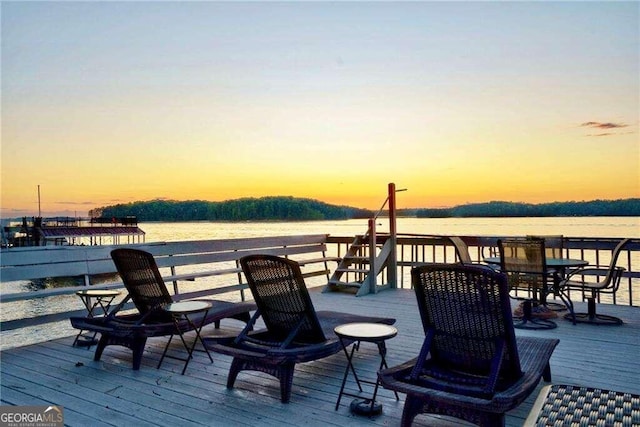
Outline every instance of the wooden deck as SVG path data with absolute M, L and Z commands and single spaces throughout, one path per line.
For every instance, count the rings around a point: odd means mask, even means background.
M 140 372 L 131 370 L 131 351 L 120 347 L 107 347 L 101 362 L 93 362 L 93 349 L 71 347 L 72 337 L 1 351 L 1 404 L 6 405 L 62 405 L 65 424 L 73 426 L 156 426 L 161 425 L 290 426 L 391 426 L 399 424 L 404 396 L 397 403 L 391 391 L 381 389 L 379 399 L 383 404 L 383 414 L 372 418 L 351 415 L 348 408 L 351 398 L 345 397 L 339 410 L 334 409 L 346 361 L 344 354 L 337 354 L 320 361 L 297 366 L 291 403 L 280 404 L 278 381 L 261 373 L 241 372 L 234 389 L 228 391 L 225 387 L 230 358 L 215 353 L 213 365 L 204 354 L 196 353 L 184 376 L 180 374 L 183 362 L 166 358 L 161 369 L 155 369 L 166 338 L 157 338 L 149 340 Z M 640 394 L 640 307 L 599 306 L 598 311 L 616 315 L 626 322 L 620 327 L 575 326 L 559 318 L 557 329 L 546 331 L 517 331 L 517 334 L 556 337 L 561 340 L 551 361 L 553 382 L 599 387 Z M 321 294 L 316 288 L 311 294 L 317 308 L 397 317 L 398 336 L 388 342 L 388 361 L 391 366 L 417 356 L 423 335 L 413 292 L 406 290 L 388 290 L 375 295 L 359 297 L 341 293 Z M 357 356 L 356 369 L 365 377 L 374 373 L 379 362 L 375 346 L 363 342 Z M 534 394 L 521 406 L 508 414 L 507 426 L 521 426 L 535 399 Z M 414 425 L 461 425 L 456 421 L 433 417 L 417 417 Z M 237 323 L 228 320 L 221 330 L 239 327 Z M 213 326 L 204 329 L 205 334 L 215 333 Z M 355 392 L 355 383 L 349 382 L 350 391 Z M 175 339 L 175 351 L 181 351 Z

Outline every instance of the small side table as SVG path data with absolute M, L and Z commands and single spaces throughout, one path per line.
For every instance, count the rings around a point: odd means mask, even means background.
M 113 301 L 121 292 L 116 290 L 105 290 L 88 289 L 84 290 L 76 291 L 76 295 L 80 297 L 87 311 L 89 319 L 99 316 L 106 316 Z M 93 336 L 83 335 L 84 330 L 81 330 L 74 339 L 73 346 L 85 346 L 89 348 L 96 343 L 96 338 L 97 332 L 93 332 Z M 97 308 L 101 309 L 96 314 Z
M 211 355 L 204 344 L 200 333 L 206 319 L 207 314 L 212 305 L 210 302 L 204 301 L 185 301 L 177 302 L 167 305 L 164 309 L 172 315 L 176 330 L 188 354 L 186 358 L 183 358 L 175 356 L 167 355 L 167 351 L 175 334 L 171 335 L 165 347 L 161 358 L 157 367 L 159 369 L 165 357 L 186 361 L 182 371 L 183 376 L 195 350 L 196 344 L 199 340 L 204 350 L 197 350 L 206 352 L 211 362 L 214 363 Z M 183 320 L 187 322 L 189 326 L 188 330 L 195 330 L 196 336 L 190 347 L 184 339 L 184 335 L 179 323 Z M 202 313 L 202 317 L 199 323 L 195 325 L 191 315 Z
M 350 410 L 356 414 L 369 416 L 378 414 L 382 412 L 382 404 L 375 401 L 379 386 L 379 380 L 373 381 L 360 379 L 357 374 L 353 365 L 353 358 L 355 350 L 359 348 L 361 342 L 368 342 L 375 343 L 378 347 L 379 353 L 381 360 L 378 370 L 388 367 L 386 361 L 386 340 L 390 339 L 396 336 L 398 331 L 395 327 L 383 324 L 371 323 L 351 323 L 338 326 L 333 330 L 339 338 L 348 362 L 344 375 L 335 408 L 337 410 L 343 395 L 355 397 L 350 406 Z M 375 385 L 371 398 L 363 398 L 357 394 L 352 394 L 344 391 L 349 372 L 352 372 L 360 391 L 363 391 L 361 383 L 365 383 Z M 349 344 L 344 345 L 346 340 L 348 342 L 355 341 L 349 353 L 347 349 Z M 394 391 L 396 400 L 399 400 L 398 393 Z
M 632 394 L 594 388 L 565 385 L 550 385 L 542 388 L 524 425 L 528 427 L 537 427 L 566 425 L 613 426 L 630 427 L 640 425 L 640 396 Z

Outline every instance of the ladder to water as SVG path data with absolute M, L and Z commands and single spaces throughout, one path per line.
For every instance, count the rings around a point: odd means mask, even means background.
M 330 278 L 323 292 L 336 291 L 350 292 L 360 296 L 372 293 L 376 293 L 382 290 L 397 287 L 397 272 L 395 210 L 395 192 L 404 190 L 395 190 L 395 184 L 389 183 L 389 195 L 376 215 L 370 219 L 367 234 L 356 236 L 345 255 Z M 376 234 L 376 221 L 387 203 L 389 203 L 389 213 L 390 229 L 389 233 L 381 234 Z

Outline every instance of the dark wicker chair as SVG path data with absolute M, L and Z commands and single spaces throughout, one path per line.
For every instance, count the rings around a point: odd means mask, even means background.
M 483 426 L 504 426 L 504 414 L 524 401 L 534 391 L 542 376 L 547 381 L 551 380 L 549 360 L 558 342 L 554 339 L 515 336 L 511 315 L 510 297 L 505 275 L 484 267 L 447 264 L 421 266 L 412 269 L 412 283 L 417 297 L 419 310 L 426 337 L 418 357 L 398 366 L 379 371 L 379 379 L 384 387 L 407 394 L 401 421 L 401 426 L 410 426 L 416 416 L 422 413 L 450 416 Z
M 125 346 L 133 351 L 133 370 L 139 370 L 147 338 L 177 334 L 176 326 L 171 315 L 163 310 L 165 306 L 173 302 L 157 266 L 152 254 L 141 250 L 124 248 L 112 250 L 111 256 L 128 293 L 127 297 L 105 317 L 72 317 L 70 321 L 74 328 L 102 333 L 93 359 L 99 361 L 106 346 L 113 345 Z M 221 319 L 232 318 L 248 322 L 252 311 L 257 307 L 252 303 L 237 303 L 215 300 L 207 300 L 213 304 L 204 321 L 205 325 L 213 323 L 218 327 Z M 182 320 L 178 322 L 178 326 L 183 333 L 193 329 L 192 324 L 200 325 L 202 314 L 191 316 L 192 323 Z M 120 314 L 119 312 L 130 299 L 139 312 L 130 314 Z
M 500 271 L 506 274 L 510 291 L 525 291 L 526 297 L 516 297 L 522 301 L 522 314 L 514 315 L 514 327 L 524 329 L 552 329 L 557 327 L 556 323 L 548 319 L 557 317 L 556 313 L 545 306 L 546 296 L 553 287 L 553 274 L 547 268 L 545 242 L 542 238 L 531 238 L 523 239 L 518 238 L 514 239 L 497 240 L 501 259 Z
M 560 288 L 564 295 L 568 295 L 570 291 L 578 291 L 583 293 L 587 293 L 586 299 L 588 308 L 586 313 L 575 313 L 572 311 L 564 316 L 565 319 L 575 322 L 602 325 L 620 325 L 624 323 L 620 318 L 596 313 L 596 303 L 599 299 L 601 293 L 614 294 L 618 289 L 623 273 L 625 269 L 616 265 L 620 252 L 631 239 L 622 239 L 612 252 L 610 264 L 608 268 L 602 268 L 586 267 L 572 271 L 566 279 L 560 283 Z M 595 277 L 595 280 L 588 280 L 584 277 Z M 602 280 L 597 279 L 602 276 Z
M 231 340 L 222 340 L 214 338 L 204 338 L 205 345 L 208 349 L 233 357 L 227 383 L 227 388 L 232 388 L 239 373 L 244 370 L 254 370 L 269 374 L 280 380 L 280 394 L 282 403 L 289 402 L 291 393 L 295 364 L 317 360 L 342 351 L 342 346 L 333 329 L 340 324 L 355 322 L 374 322 L 392 325 L 396 322 L 394 318 L 372 317 L 329 311 L 315 311 L 298 263 L 294 261 L 270 255 L 250 255 L 240 259 L 241 265 L 258 308 L 252 319 L 239 336 Z M 261 330 L 252 330 L 257 318 L 261 316 L 266 328 Z

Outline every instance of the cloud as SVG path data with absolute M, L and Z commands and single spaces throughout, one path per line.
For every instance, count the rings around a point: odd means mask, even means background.
M 601 133 L 588 134 L 584 136 L 591 137 L 600 137 L 613 136 L 617 135 L 635 133 L 633 132 L 611 132 L 608 130 L 615 130 L 629 127 L 629 125 L 625 123 L 599 122 L 595 121 L 590 121 L 582 123 L 578 127 L 586 127 L 591 129 L 602 130 L 606 131 Z
M 585 136 L 594 137 L 602 137 L 606 136 L 617 135 L 614 133 L 603 133 L 599 134 L 588 134 Z
M 586 122 L 581 124 L 580 127 L 588 127 L 601 129 L 605 129 L 624 128 L 629 126 L 629 125 L 622 123 L 601 122 L 589 121 L 591 122 Z
M 88 201 L 83 202 L 65 201 L 59 201 L 61 202 L 56 202 L 54 203 L 65 205 L 92 205 L 96 203 Z

